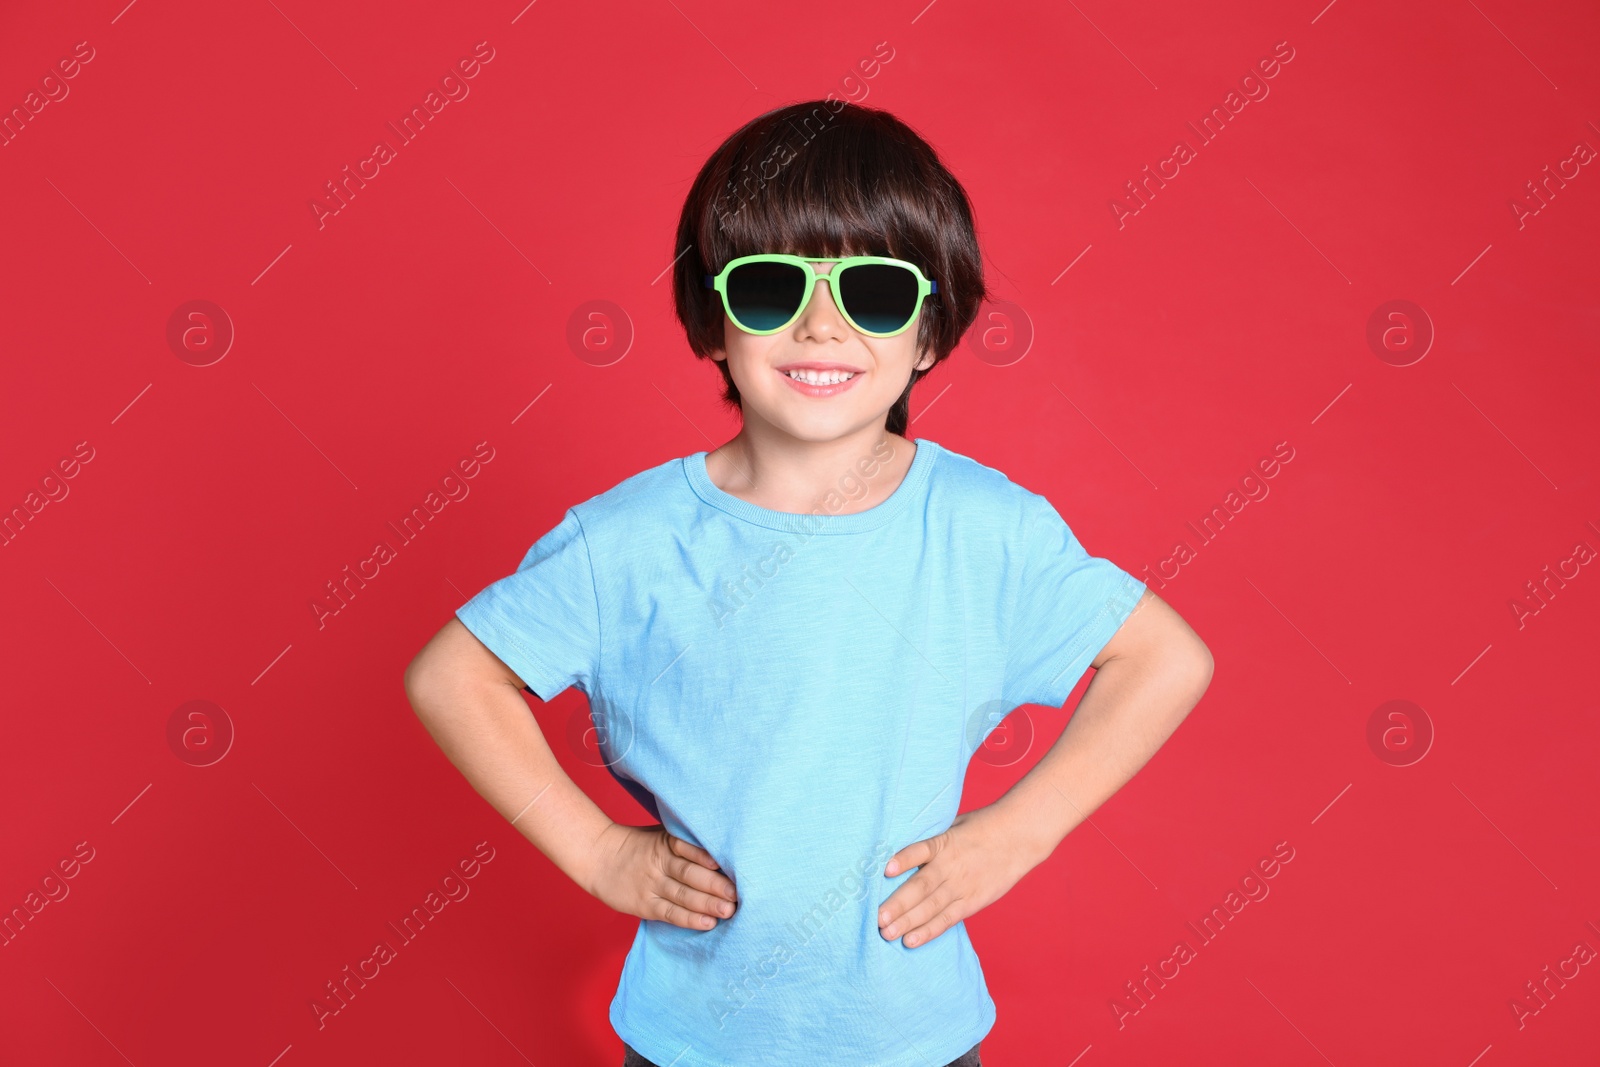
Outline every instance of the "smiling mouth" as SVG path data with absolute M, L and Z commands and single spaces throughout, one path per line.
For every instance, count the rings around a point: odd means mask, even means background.
M 836 370 L 819 371 L 803 369 L 793 369 L 780 372 L 794 380 L 813 385 L 826 385 L 837 384 L 855 377 L 856 372 Z
M 790 388 L 803 395 L 815 398 L 828 398 L 849 390 L 865 372 L 836 369 L 790 368 L 776 371 L 784 377 Z

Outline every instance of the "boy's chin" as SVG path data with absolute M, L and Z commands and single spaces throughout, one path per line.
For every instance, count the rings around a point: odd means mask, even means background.
M 874 419 L 868 418 L 864 420 L 859 417 L 832 419 L 796 419 L 781 420 L 774 422 L 791 437 L 800 442 L 822 445 L 837 441 L 859 432 L 865 427 L 871 426 L 884 427 L 887 415 L 887 409 Z

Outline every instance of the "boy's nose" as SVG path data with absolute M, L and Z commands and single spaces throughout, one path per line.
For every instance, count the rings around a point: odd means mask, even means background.
M 831 302 L 824 303 L 820 296 L 814 298 L 802 316 L 800 326 L 802 335 L 808 335 L 825 339 L 844 336 L 849 330 L 849 326 Z
M 836 303 L 831 280 L 823 278 L 817 281 L 810 301 L 801 317 L 802 323 L 809 329 L 819 329 L 825 327 L 834 332 L 847 328 L 848 326 L 839 311 Z

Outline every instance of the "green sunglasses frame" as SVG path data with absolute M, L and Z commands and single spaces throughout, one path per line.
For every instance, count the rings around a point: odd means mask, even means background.
M 803 314 L 813 295 L 819 280 L 828 280 L 835 304 L 852 328 L 865 335 L 881 338 L 897 336 L 917 323 L 925 297 L 939 291 L 937 281 L 928 279 L 915 264 L 895 258 L 876 256 L 858 256 L 827 258 L 810 258 L 785 254 L 755 254 L 732 259 L 717 275 L 703 274 L 704 285 L 719 294 L 727 317 L 743 332 L 759 336 L 776 334 L 791 327 Z M 856 322 L 837 295 L 832 279 L 849 267 L 858 264 L 885 264 L 903 267 L 912 272 L 918 282 L 918 294 L 913 312 L 904 327 L 888 333 L 881 333 L 865 329 Z M 811 279 L 798 308 L 790 320 L 776 328 L 764 330 L 748 330 L 731 310 L 726 288 L 727 277 L 735 267 L 756 262 L 771 262 L 797 265 L 808 271 Z M 817 272 L 811 264 L 828 263 L 840 264 L 827 274 Z

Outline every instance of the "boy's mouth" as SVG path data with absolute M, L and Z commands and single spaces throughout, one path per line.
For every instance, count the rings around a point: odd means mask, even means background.
M 835 395 L 850 387 L 863 372 L 855 368 L 839 364 L 798 364 L 776 369 L 796 391 L 808 396 L 823 397 Z

